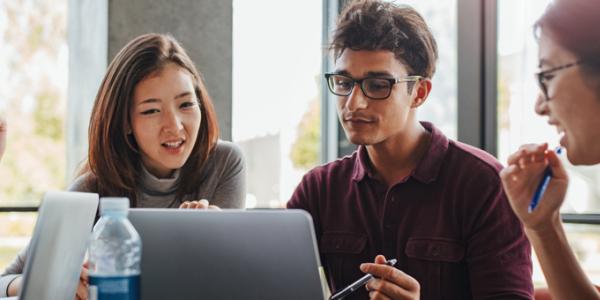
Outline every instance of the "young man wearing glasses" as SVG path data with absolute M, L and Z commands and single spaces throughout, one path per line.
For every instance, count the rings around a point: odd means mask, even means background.
M 436 43 L 422 17 L 413 8 L 375 0 L 354 1 L 344 9 L 338 21 L 331 46 L 335 61 L 335 70 L 325 75 L 330 91 L 336 95 L 338 115 L 348 139 L 360 147 L 353 154 L 314 169 L 305 175 L 288 203 L 288 207 L 307 210 L 313 217 L 322 261 L 332 290 L 337 291 L 369 272 L 376 277 L 346 299 L 390 299 L 474 299 L 487 298 L 510 299 L 531 299 L 532 293 L 530 247 L 519 222 L 513 213 L 503 192 L 499 176 L 501 165 L 490 155 L 480 150 L 447 138 L 430 123 L 417 121 L 416 111 L 426 100 L 432 87 L 430 79 L 433 75 L 437 56 Z M 398 259 L 395 267 L 384 264 L 386 259 Z

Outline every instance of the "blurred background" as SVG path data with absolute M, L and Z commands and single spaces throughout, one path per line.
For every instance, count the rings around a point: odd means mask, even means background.
M 114 1 L 108 0 L 1 0 L 0 5 L 0 114 L 7 118 L 9 125 L 7 150 L 0 166 L 0 271 L 28 241 L 35 225 L 37 207 L 44 191 L 67 188 L 86 153 L 89 115 L 96 91 L 108 62 L 129 39 L 146 32 L 169 32 L 182 43 L 204 74 L 218 114 L 223 139 L 238 142 L 246 155 L 248 170 L 247 208 L 283 208 L 304 173 L 314 167 L 352 152 L 356 148 L 347 142 L 337 120 L 334 105 L 324 85 L 323 72 L 330 70 L 332 64 L 326 46 L 335 18 L 345 1 L 341 0 L 227 0 L 186 0 L 174 4 L 151 0 Z M 533 75 L 537 68 L 537 47 L 532 26 L 550 0 L 489 0 L 412 0 L 395 2 L 411 5 L 422 14 L 430 26 L 438 43 L 440 56 L 430 98 L 419 112 L 419 119 L 433 122 L 448 136 L 487 150 L 504 163 L 509 154 L 526 142 L 558 143 L 557 132 L 533 112 L 533 106 L 538 90 Z M 596 167 L 575 167 L 568 165 L 571 181 L 563 216 L 573 248 L 593 282 L 600 283 L 600 236 L 598 230 L 600 203 L 600 169 Z M 535 285 L 544 286 L 544 280 L 535 259 Z

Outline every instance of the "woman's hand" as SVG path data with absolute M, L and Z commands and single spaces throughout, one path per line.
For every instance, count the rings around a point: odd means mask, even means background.
M 186 201 L 185 201 L 181 204 L 179 208 L 182 209 L 206 209 L 221 210 L 218 206 L 212 205 L 210 205 L 209 201 L 205 199 L 200 200 Z
M 509 156 L 506 168 L 501 171 L 500 174 L 506 194 L 513 209 L 518 217 L 524 224 L 526 228 L 535 231 L 540 231 L 552 226 L 557 222 L 560 222 L 559 210 L 564 200 L 568 184 L 568 176 L 557 154 L 553 151 L 548 149 L 548 144 L 528 144 L 520 147 L 518 151 Z M 528 209 L 535 191 L 543 177 L 546 167 L 550 167 L 552 176 L 547 188 L 541 198 L 536 208 L 530 213 Z

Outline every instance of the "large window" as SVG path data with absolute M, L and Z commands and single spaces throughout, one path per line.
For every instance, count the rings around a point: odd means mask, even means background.
M 304 173 L 319 162 L 320 140 L 321 66 L 324 53 L 322 45 L 322 1 L 260 0 L 255 1 L 233 0 L 233 32 L 233 140 L 241 146 L 247 159 L 248 207 L 283 207 Z
M 498 130 L 499 159 L 503 161 L 522 144 L 548 142 L 551 147 L 558 145 L 558 135 L 555 128 L 547 124 L 546 118 L 536 115 L 534 111 L 534 104 L 539 91 L 533 75 L 538 66 L 537 47 L 533 32 L 533 24 L 543 12 L 550 0 L 521 1 L 517 0 L 503 0 L 498 2 Z M 600 179 L 600 167 L 573 167 L 563 154 L 563 160 L 571 179 L 565 202 L 561 210 L 564 213 L 598 213 L 600 209 L 600 191 L 598 183 Z M 572 246 L 587 273 L 595 283 L 600 283 L 600 236 L 598 227 L 591 225 L 568 225 L 566 229 Z M 544 279 L 536 259 L 533 260 L 536 265 L 534 279 L 538 285 L 544 285 Z
M 64 124 L 66 105 L 67 67 L 66 19 L 67 9 L 67 1 L 36 0 L 2 0 L 0 6 L 0 112 L 8 121 L 7 149 L 0 165 L 0 207 L 4 210 L 14 210 L 10 207 L 37 207 L 43 192 L 50 189 L 63 189 L 65 184 L 65 135 Z M 33 229 L 36 213 L 7 212 L 0 214 L 0 270 L 26 244 Z
M 457 135 L 457 25 L 456 12 L 457 4 L 456 0 L 440 1 L 405 0 L 401 3 L 409 5 L 416 9 L 423 17 L 431 29 L 438 46 L 439 59 L 436 68 L 436 72 L 432 80 L 432 91 L 426 103 L 418 109 L 419 119 L 429 121 L 444 132 L 449 138 L 456 139 Z
M 0 61 L 0 108 L 8 120 L 8 146 L 0 168 L 0 205 L 37 205 L 43 192 L 49 189 L 62 188 L 65 184 L 65 166 L 64 119 L 66 107 L 67 67 L 66 24 L 66 1 L 59 2 L 47 0 L 43 1 L 33 1 L 18 0 L 0 2 L 0 30 L 1 34 Z

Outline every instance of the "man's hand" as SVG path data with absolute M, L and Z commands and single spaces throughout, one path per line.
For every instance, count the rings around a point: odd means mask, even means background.
M 82 267 L 79 281 L 76 292 L 75 300 L 87 300 L 88 298 L 88 288 L 89 284 L 88 271 L 88 262 L 85 262 Z
M 5 150 L 6 145 L 7 127 L 7 123 L 4 117 L 0 116 L 0 160 L 1 160 Z
M 420 299 L 420 285 L 415 279 L 394 267 L 385 264 L 386 258 L 382 255 L 378 255 L 375 259 L 375 263 L 365 263 L 360 266 L 361 271 L 372 274 L 375 278 L 369 281 L 366 285 L 370 299 L 386 300 L 409 299 Z
M 221 210 L 219 207 L 214 205 L 210 205 L 209 201 L 205 199 L 204 199 L 197 201 L 198 200 L 190 201 L 186 201 L 181 204 L 179 208 L 182 209 L 204 209 Z

